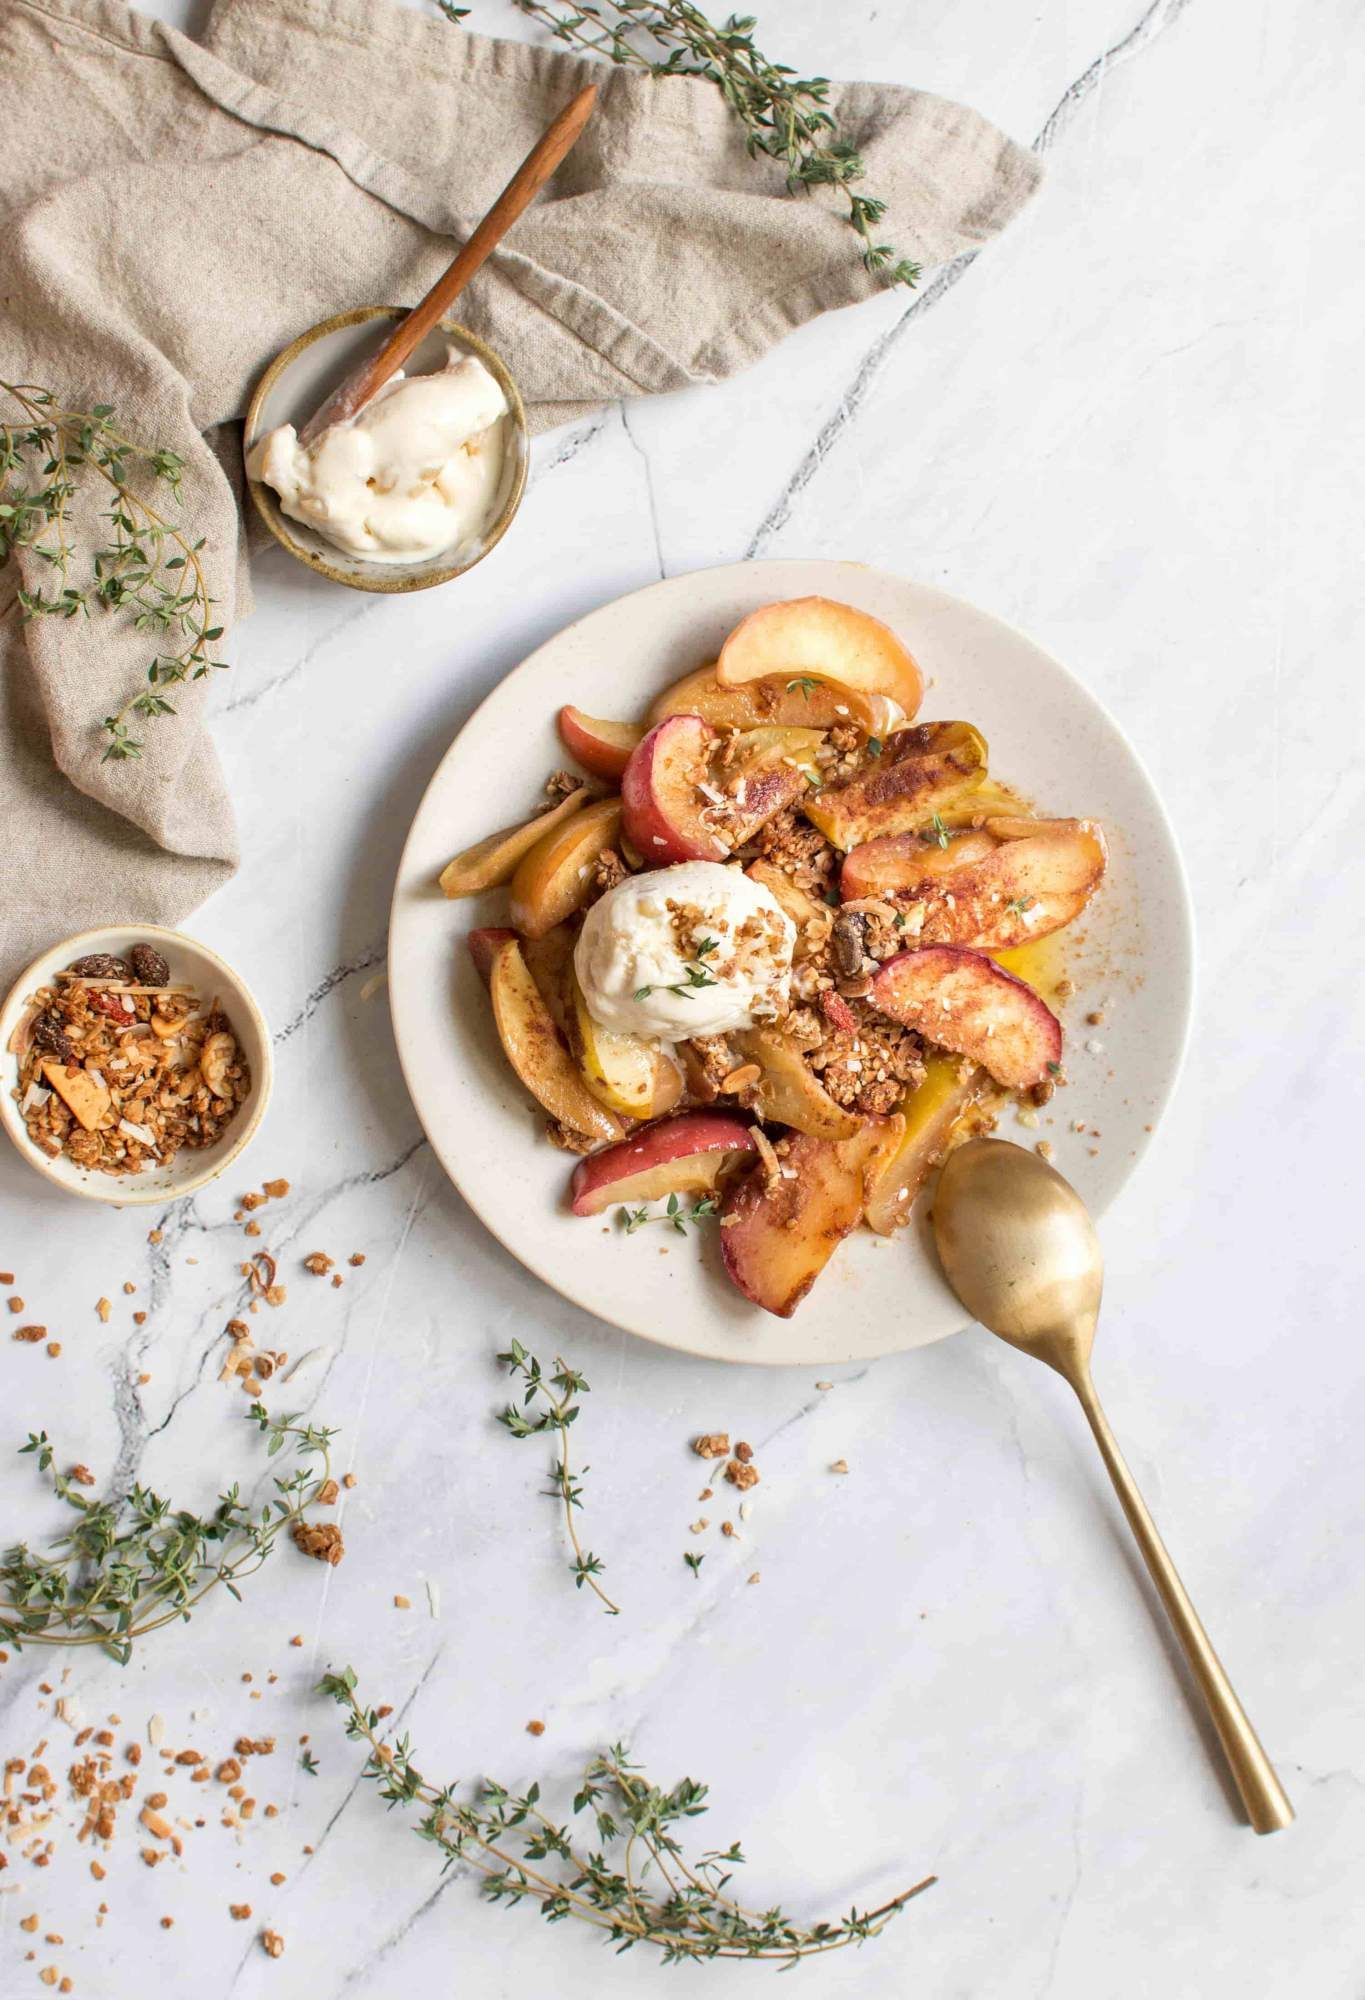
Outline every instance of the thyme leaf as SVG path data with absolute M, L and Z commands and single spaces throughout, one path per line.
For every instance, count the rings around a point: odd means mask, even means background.
M 580 1413 L 575 1398 L 589 1393 L 586 1379 L 557 1356 L 553 1373 L 547 1374 L 538 1359 L 514 1338 L 509 1349 L 496 1357 L 524 1386 L 520 1405 L 509 1403 L 497 1419 L 518 1440 L 549 1434 L 557 1439 L 555 1459 L 548 1474 L 548 1496 L 561 1501 L 573 1554 L 571 1567 L 577 1589 L 587 1584 L 610 1615 L 619 1615 L 619 1608 L 597 1581 L 603 1570 L 602 1561 L 582 1547 L 574 1516 L 582 1501 L 581 1477 L 590 1469 L 586 1465 L 576 1474 L 569 1463 L 567 1432 Z

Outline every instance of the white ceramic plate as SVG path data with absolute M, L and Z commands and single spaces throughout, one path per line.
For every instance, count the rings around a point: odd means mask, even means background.
M 453 904 L 440 896 L 436 877 L 451 855 L 535 805 L 548 772 L 567 762 L 554 723 L 566 701 L 602 717 L 637 717 L 663 686 L 710 658 L 739 618 L 770 601 L 816 593 L 860 606 L 892 625 L 913 651 L 930 682 L 920 717 L 970 719 L 990 742 L 992 771 L 1051 813 L 1100 818 L 1110 838 L 1111 871 L 1066 957 L 1078 993 L 1065 1004 L 1067 1085 L 1041 1113 L 1038 1129 L 1020 1129 L 1007 1111 L 999 1134 L 1029 1145 L 1044 1137 L 1097 1218 L 1124 1186 L 1176 1082 L 1192 1007 L 1192 930 L 1188 896 L 1171 829 L 1147 776 L 1114 722 L 1068 671 L 1007 625 L 943 593 L 854 563 L 779 560 L 735 565 L 668 579 L 587 615 L 538 650 L 485 700 L 450 748 L 422 800 L 402 857 L 392 911 L 388 975 L 400 1060 L 421 1120 L 444 1169 L 481 1220 L 521 1262 L 572 1302 L 639 1336 L 704 1357 L 758 1363 L 820 1365 L 917 1347 L 960 1329 L 965 1318 L 938 1271 L 923 1219 L 885 1244 L 863 1229 L 845 1242 L 789 1322 L 752 1307 L 724 1279 L 714 1238 L 647 1228 L 627 1237 L 603 1218 L 573 1218 L 563 1206 L 571 1160 L 539 1138 L 539 1118 L 501 1055 L 485 993 L 463 942 L 474 925 L 505 922 L 505 891 Z M 1086 1012 L 1103 1010 L 1103 1026 L 1086 1026 Z
M 270 1034 L 253 994 L 239 974 L 207 946 L 179 932 L 152 925 L 107 927 L 79 934 L 49 948 L 25 969 L 0 1006 L 0 1062 L 5 1076 L 0 1092 L 0 1121 L 25 1161 L 55 1186 L 67 1192 L 119 1206 L 159 1203 L 187 1194 L 216 1177 L 241 1154 L 258 1129 L 270 1097 L 273 1073 Z M 204 999 L 218 998 L 251 1068 L 251 1090 L 230 1124 L 212 1147 L 180 1150 L 165 1167 L 149 1167 L 136 1176 L 111 1175 L 80 1167 L 64 1155 L 49 1160 L 30 1140 L 13 1095 L 17 1074 L 15 1057 L 7 1053 L 9 1040 L 33 992 L 77 959 L 98 952 L 124 957 L 137 942 L 151 943 L 166 958 L 173 980 L 186 982 Z

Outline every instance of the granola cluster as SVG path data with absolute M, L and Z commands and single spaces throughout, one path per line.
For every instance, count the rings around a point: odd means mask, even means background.
M 221 1137 L 250 1093 L 251 1075 L 230 1021 L 214 1000 L 205 1006 L 191 987 L 172 980 L 165 960 L 149 946 L 139 945 L 124 959 L 101 953 L 82 958 L 32 995 L 8 1048 L 19 1064 L 14 1094 L 31 1141 L 50 1158 L 65 1156 L 81 1167 L 115 1175 L 133 1175 L 171 1161 L 180 1150 L 209 1148 Z

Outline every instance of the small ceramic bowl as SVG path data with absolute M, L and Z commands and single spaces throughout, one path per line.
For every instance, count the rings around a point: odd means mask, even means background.
M 526 486 L 530 445 L 524 406 L 517 384 L 499 356 L 481 340 L 454 322 L 442 322 L 415 350 L 405 366 L 405 374 L 429 373 L 443 366 L 449 346 L 476 356 L 497 380 L 508 403 L 504 471 L 494 516 L 484 534 L 452 556 L 448 551 L 412 564 L 375 562 L 340 551 L 305 524 L 285 515 L 273 490 L 250 477 L 247 482 L 254 505 L 273 537 L 301 563 L 339 583 L 370 592 L 399 593 L 429 588 L 452 580 L 470 570 L 501 540 L 518 509 Z M 247 454 L 265 433 L 287 422 L 300 426 L 382 341 L 381 322 L 405 318 L 406 308 L 374 306 L 358 308 L 320 323 L 294 341 L 266 369 L 250 401 L 245 421 L 244 444 Z
M 0 1006 L 0 1121 L 23 1159 L 44 1178 L 66 1192 L 117 1206 L 160 1203 L 188 1194 L 217 1176 L 244 1151 L 259 1127 L 271 1093 L 273 1071 L 270 1036 L 259 1007 L 241 976 L 199 941 L 167 928 L 144 925 L 107 927 L 78 934 L 51 947 L 25 969 Z M 165 1166 L 146 1168 L 138 1175 L 111 1175 L 78 1166 L 64 1155 L 51 1160 L 30 1140 L 14 1094 L 19 1067 L 8 1045 L 33 993 L 78 959 L 96 952 L 123 957 L 139 942 L 151 943 L 168 962 L 172 980 L 189 985 L 208 1002 L 215 998 L 231 1025 L 250 1068 L 252 1087 L 231 1122 L 215 1145 L 201 1150 L 184 1148 Z

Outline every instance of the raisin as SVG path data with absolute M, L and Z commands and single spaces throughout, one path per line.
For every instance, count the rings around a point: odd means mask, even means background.
M 80 978 L 93 978 L 102 977 L 126 981 L 131 977 L 129 966 L 123 959 L 107 953 L 93 953 L 76 960 L 68 969 L 74 975 Z
M 169 964 L 161 954 L 148 944 L 140 943 L 131 948 L 130 959 L 133 972 L 138 981 L 149 986 L 166 986 L 170 980 Z
M 33 1025 L 32 1032 L 33 1045 L 61 1062 L 69 1064 L 77 1060 L 76 1052 L 67 1035 L 58 1016 L 49 1012 L 40 1016 Z

